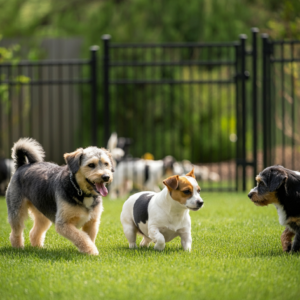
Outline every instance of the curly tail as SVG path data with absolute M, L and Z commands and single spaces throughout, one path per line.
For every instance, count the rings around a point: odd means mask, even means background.
M 15 171 L 16 170 L 20 167 L 25 164 L 30 164 L 43 161 L 45 156 L 45 153 L 41 145 L 35 140 L 31 138 L 20 138 L 14 145 L 12 149 L 12 158 L 14 162 L 15 167 Z

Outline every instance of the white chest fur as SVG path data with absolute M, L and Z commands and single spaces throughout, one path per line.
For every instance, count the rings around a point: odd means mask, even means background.
M 274 204 L 277 210 L 279 218 L 279 223 L 282 225 L 286 225 L 287 217 L 286 218 L 286 213 L 283 208 L 283 206 L 278 204 Z
M 93 203 L 94 202 L 94 198 L 92 197 L 85 197 L 83 201 L 83 203 L 87 208 L 91 208 L 90 207 Z

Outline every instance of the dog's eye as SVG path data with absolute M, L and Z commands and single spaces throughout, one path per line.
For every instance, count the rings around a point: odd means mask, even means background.
M 200 194 L 201 191 L 200 188 L 197 192 Z
M 90 163 L 88 166 L 88 167 L 93 168 L 95 168 L 95 164 L 94 163 Z
M 186 190 L 182 192 L 185 194 L 188 195 L 192 194 L 191 193 L 191 191 L 190 190 Z
M 107 162 L 103 164 L 106 166 L 110 166 L 109 165 Z

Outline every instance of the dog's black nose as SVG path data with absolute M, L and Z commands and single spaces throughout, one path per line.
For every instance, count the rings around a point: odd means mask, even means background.
M 251 200 L 251 196 L 252 197 L 254 193 L 252 192 L 251 191 L 248 195 L 248 196 Z
M 204 202 L 198 201 L 196 203 L 199 208 L 202 207 L 203 203 Z
M 102 178 L 104 182 L 107 182 L 110 178 L 110 176 L 106 174 L 102 175 Z

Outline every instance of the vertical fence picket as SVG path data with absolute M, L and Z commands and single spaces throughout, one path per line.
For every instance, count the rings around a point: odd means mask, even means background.
M 103 118 L 104 122 L 104 138 L 103 142 L 106 146 L 110 135 L 110 107 L 109 103 L 110 99 L 109 88 L 109 69 L 110 69 L 109 65 L 110 61 L 109 50 L 110 35 L 107 35 L 107 34 L 102 36 L 103 44 L 103 92 L 104 110 L 104 114 Z

